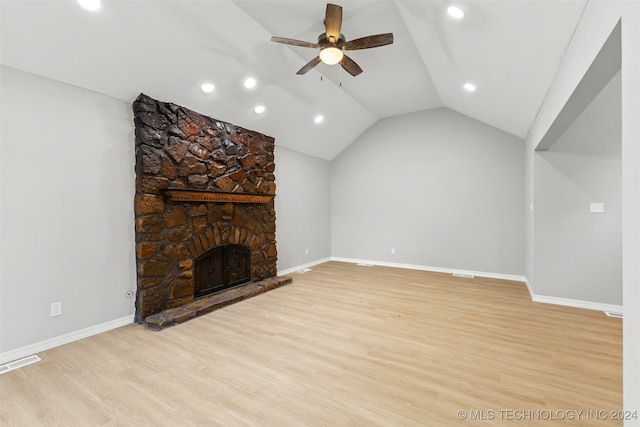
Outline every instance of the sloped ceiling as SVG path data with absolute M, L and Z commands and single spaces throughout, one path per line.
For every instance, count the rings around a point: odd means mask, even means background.
M 394 32 L 394 45 L 348 53 L 365 71 L 355 79 L 337 66 L 320 65 L 302 77 L 294 73 L 318 53 L 312 49 L 287 46 L 270 42 L 273 35 L 315 42 L 323 28 L 325 1 L 220 1 L 138 1 L 103 1 L 101 9 L 93 13 L 80 8 L 75 0 L 44 1 L 0 0 L 0 60 L 3 65 L 111 96 L 129 103 L 141 92 L 160 100 L 173 102 L 218 119 L 231 122 L 275 137 L 278 145 L 331 161 L 364 131 L 381 118 L 444 106 L 524 139 L 550 85 L 584 7 L 585 0 L 511 1 L 342 1 L 344 20 L 342 30 L 347 40 L 378 33 Z M 466 17 L 458 22 L 447 15 L 446 8 L 453 3 L 466 11 Z M 207 96 L 198 87 L 205 81 L 214 83 L 217 89 Z M 257 86 L 249 91 L 242 83 L 248 76 L 257 79 Z M 479 88 L 473 94 L 462 90 L 464 82 L 473 82 Z M 252 111 L 259 103 L 267 108 L 262 115 Z M 318 113 L 326 119 L 319 125 L 313 121 Z

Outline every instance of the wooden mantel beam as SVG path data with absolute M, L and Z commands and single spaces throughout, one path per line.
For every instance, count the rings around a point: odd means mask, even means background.
M 176 202 L 202 202 L 225 203 L 268 203 L 273 199 L 274 195 L 264 195 L 240 193 L 225 193 L 200 190 L 174 189 L 168 189 L 164 191 L 164 193 L 168 200 Z

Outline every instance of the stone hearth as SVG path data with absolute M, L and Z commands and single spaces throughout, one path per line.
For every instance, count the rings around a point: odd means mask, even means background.
M 249 254 L 249 284 L 264 283 L 250 287 L 243 285 L 247 296 L 256 295 L 258 289 L 269 290 L 291 280 L 277 278 L 274 199 L 276 187 L 275 180 L 274 138 L 205 116 L 174 104 L 158 101 L 141 94 L 133 104 L 135 128 L 136 167 L 135 225 L 137 270 L 136 321 L 142 323 L 153 319 L 155 325 L 169 325 L 202 314 L 215 305 L 196 300 L 195 277 L 195 260 L 218 247 L 246 247 Z

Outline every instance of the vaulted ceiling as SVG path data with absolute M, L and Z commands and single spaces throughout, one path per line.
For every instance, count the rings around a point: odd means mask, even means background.
M 524 139 L 545 96 L 583 10 L 586 0 L 483 1 L 408 0 L 334 1 L 344 7 L 342 32 L 348 40 L 373 34 L 394 32 L 395 43 L 389 46 L 348 52 L 365 72 L 354 78 L 336 66 L 322 64 L 302 77 L 294 73 L 318 53 L 313 49 L 271 43 L 271 35 L 315 42 L 324 29 L 325 1 L 242 1 L 181 1 L 102 1 L 102 7 L 94 13 L 83 9 L 73 0 L 24 1 L 0 0 L 0 58 L 3 65 L 111 96 L 129 103 L 140 93 L 179 104 L 209 116 L 274 136 L 278 145 L 330 161 L 378 119 L 444 106 Z M 454 3 L 467 13 L 462 20 L 452 19 L 445 10 Z M 214 83 L 216 90 L 206 95 L 199 89 L 202 82 Z M 251 76 L 258 82 L 253 89 L 244 88 L 244 80 Z M 478 88 L 473 94 L 462 89 L 465 82 L 473 82 Z M 256 104 L 267 107 L 262 115 L 254 112 Z M 313 119 L 321 113 L 325 120 L 318 125 Z

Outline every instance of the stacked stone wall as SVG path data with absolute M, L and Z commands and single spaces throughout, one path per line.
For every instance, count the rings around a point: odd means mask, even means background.
M 135 219 L 137 276 L 136 321 L 142 322 L 147 316 L 192 302 L 194 298 L 194 260 L 209 249 L 228 244 L 241 244 L 251 249 L 251 266 L 252 282 L 276 276 L 277 252 L 275 234 L 275 213 L 273 197 L 266 203 L 212 203 L 172 201 L 163 192 L 168 189 L 182 189 L 235 194 L 253 194 L 275 196 L 274 138 L 208 117 L 174 104 L 158 101 L 142 94 L 133 103 L 135 130 L 136 174 Z

